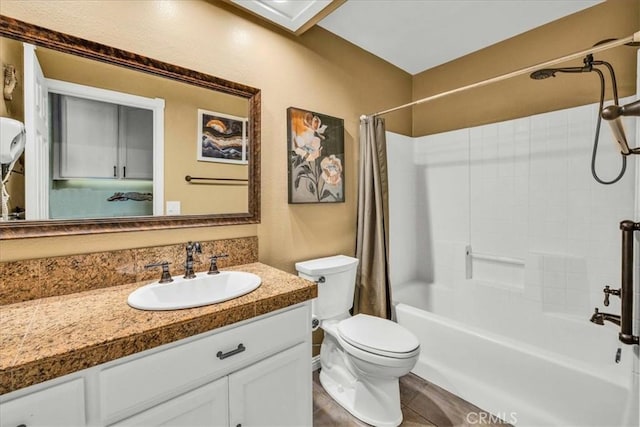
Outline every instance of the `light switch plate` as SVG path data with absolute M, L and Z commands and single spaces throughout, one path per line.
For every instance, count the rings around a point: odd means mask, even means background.
M 166 215 L 180 215 L 181 213 L 181 202 L 179 201 L 167 201 L 166 204 Z

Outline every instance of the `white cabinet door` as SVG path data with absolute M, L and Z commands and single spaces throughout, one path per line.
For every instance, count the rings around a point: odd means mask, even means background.
M 119 108 L 120 124 L 120 167 L 119 176 L 124 179 L 142 179 L 149 180 L 153 179 L 153 110 L 122 106 Z
M 44 220 L 49 218 L 49 175 L 50 153 L 48 93 L 47 83 L 35 52 L 35 46 L 24 42 L 24 113 L 26 133 L 26 143 L 24 156 L 25 160 L 25 192 L 26 220 Z
M 76 178 L 97 178 L 140 179 L 153 180 L 153 110 L 122 106 L 116 104 L 65 95 L 60 97 L 59 138 L 56 139 L 56 152 L 59 157 L 59 169 L 54 177 L 59 179 Z
M 29 427 L 73 427 L 86 425 L 84 397 L 84 384 L 83 379 L 76 379 L 71 381 L 22 396 L 9 401 L 0 403 L 0 427 L 15 427 L 21 425 Z
M 62 96 L 61 100 L 60 141 L 55 141 L 58 147 L 60 157 L 59 166 L 59 178 L 118 178 L 118 106 L 114 104 L 68 96 Z
M 229 376 L 229 399 L 230 425 L 246 427 L 261 426 L 292 426 L 299 427 L 312 425 L 312 406 L 311 393 L 312 389 L 310 364 L 311 356 L 308 344 L 303 343 L 261 361 Z
M 186 393 L 112 425 L 113 427 L 138 426 L 152 427 L 157 426 L 182 427 L 199 427 L 228 426 L 228 381 L 225 377 Z

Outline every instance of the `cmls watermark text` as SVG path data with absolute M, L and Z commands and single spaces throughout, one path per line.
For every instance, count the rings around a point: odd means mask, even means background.
M 516 424 L 518 420 L 516 412 L 506 412 L 494 414 L 482 411 L 483 412 L 469 412 L 466 416 L 466 420 L 469 424 L 473 425 L 494 424 Z

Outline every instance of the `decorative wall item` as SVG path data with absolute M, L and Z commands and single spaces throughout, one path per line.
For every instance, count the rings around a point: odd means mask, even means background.
M 14 65 L 4 65 L 3 70 L 4 77 L 3 84 L 3 93 L 4 99 L 9 101 L 13 100 L 13 92 L 16 86 L 17 82 L 17 75 L 16 70 Z
M 197 160 L 202 161 L 229 163 L 246 164 L 248 159 L 247 144 L 247 131 L 248 119 L 220 113 L 198 109 L 198 147 Z
M 344 190 L 344 120 L 338 118 L 297 108 L 291 107 L 287 109 L 288 141 L 288 200 L 290 204 L 303 203 L 328 203 L 345 201 Z

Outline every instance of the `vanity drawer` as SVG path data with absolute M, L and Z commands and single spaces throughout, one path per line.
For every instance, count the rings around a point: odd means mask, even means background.
M 83 379 L 79 378 L 24 395 L 0 404 L 0 427 L 13 427 L 21 425 L 30 426 L 67 427 L 78 427 L 86 424 L 85 415 L 85 400 L 84 395 L 85 391 Z
M 101 410 L 103 421 L 112 422 L 134 411 L 138 412 L 148 406 L 153 405 L 251 364 L 269 355 L 305 340 L 309 333 L 309 322 L 310 314 L 307 305 L 278 314 L 258 319 L 249 323 L 217 333 L 206 333 L 206 336 L 163 350 L 152 350 L 152 354 L 142 356 L 106 369 L 100 372 Z

